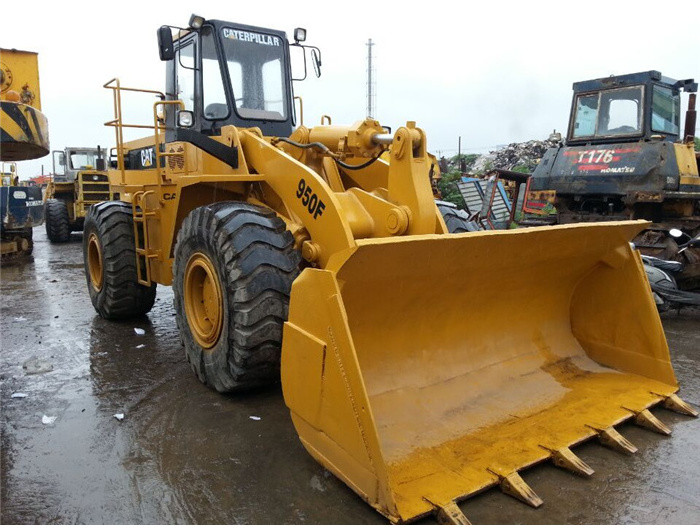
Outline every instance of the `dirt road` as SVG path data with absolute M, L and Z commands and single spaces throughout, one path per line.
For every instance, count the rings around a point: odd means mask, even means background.
M 295 433 L 278 387 L 248 395 L 222 396 L 201 385 L 187 366 L 176 328 L 170 288 L 159 287 L 156 305 L 147 318 L 125 323 L 108 323 L 96 315 L 88 298 L 83 271 L 81 237 L 78 233 L 70 244 L 51 245 L 37 227 L 34 261 L 1 268 L 1 316 L 0 388 L 2 436 L 0 521 L 4 525 L 44 523 L 59 524 L 140 524 L 163 523 L 262 524 L 283 523 L 384 524 L 385 520 L 318 464 L 304 450 Z M 673 437 L 665 437 L 625 424 L 619 430 L 640 449 L 636 456 L 624 456 L 588 442 L 575 450 L 597 473 L 584 480 L 546 464 L 526 471 L 523 477 L 546 502 L 539 510 L 531 509 L 493 489 L 460 505 L 473 524 L 517 523 L 656 524 L 695 525 L 700 522 L 700 421 L 658 409 L 653 412 L 673 429 Z M 700 311 L 664 314 L 663 320 L 684 400 L 700 405 Z

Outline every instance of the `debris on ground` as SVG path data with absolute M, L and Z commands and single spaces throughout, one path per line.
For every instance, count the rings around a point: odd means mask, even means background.
M 29 375 L 41 374 L 49 372 L 53 370 L 53 364 L 46 360 L 34 356 L 25 361 L 22 366 L 28 376 Z
M 248 417 L 252 420 L 258 421 L 261 420 L 261 417 L 257 416 L 250 416 Z
M 11 398 L 19 399 L 28 397 L 28 394 L 19 392 L 18 392 L 11 394 Z
M 145 330 L 140 328 L 134 328 L 134 332 L 138 335 L 143 335 L 145 334 Z
M 324 492 L 326 491 L 326 487 L 319 476 L 315 475 L 311 478 L 310 483 L 310 487 L 315 490 L 320 492 Z
M 113 415 L 113 417 L 119 421 L 121 421 L 125 418 L 124 413 L 118 413 Z
M 140 344 L 136 346 L 136 349 L 140 349 L 145 347 L 147 345 L 143 344 Z
M 51 425 L 56 421 L 57 417 L 58 416 L 49 416 L 43 415 L 42 419 L 42 423 L 45 425 Z

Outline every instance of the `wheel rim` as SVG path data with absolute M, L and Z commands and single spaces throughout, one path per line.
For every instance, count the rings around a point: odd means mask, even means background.
M 197 252 L 191 256 L 186 265 L 184 281 L 184 302 L 187 319 L 190 330 L 196 342 L 203 348 L 207 349 L 213 347 L 221 335 L 223 324 L 223 297 L 220 283 L 214 266 L 211 260 L 204 254 Z
M 96 291 L 100 291 L 103 283 L 103 263 L 101 247 L 96 233 L 91 233 L 88 240 L 88 268 L 90 280 L 93 287 Z

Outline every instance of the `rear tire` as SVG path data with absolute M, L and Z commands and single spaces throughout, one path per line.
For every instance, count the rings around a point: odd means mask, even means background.
M 27 245 L 26 251 L 22 252 L 28 256 L 32 255 L 33 251 L 33 229 L 29 228 L 20 234 L 20 236 Z
M 156 293 L 156 285 L 144 286 L 138 283 L 135 250 L 135 245 L 131 205 L 118 201 L 109 201 L 91 206 L 85 219 L 83 238 L 84 264 L 88 289 L 93 306 L 101 317 L 112 320 L 131 318 L 141 316 L 149 312 L 154 304 Z
M 60 199 L 47 199 L 45 209 L 45 225 L 47 236 L 52 243 L 60 243 L 69 242 L 72 230 L 66 202 Z
M 475 221 L 469 221 L 469 216 L 465 211 L 458 208 L 453 204 L 442 201 L 436 201 L 437 206 L 442 215 L 448 229 L 448 233 L 460 233 L 478 231 L 482 229 Z
M 292 283 L 299 273 L 300 255 L 294 248 L 294 239 L 282 220 L 270 209 L 237 202 L 221 202 L 197 208 L 185 218 L 178 234 L 173 271 L 173 286 L 176 317 L 188 360 L 195 373 L 203 383 L 220 392 L 238 391 L 266 385 L 279 381 L 279 371 L 283 325 L 288 316 L 289 295 Z

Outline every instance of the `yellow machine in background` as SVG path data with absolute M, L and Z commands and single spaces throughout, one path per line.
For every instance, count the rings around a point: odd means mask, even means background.
M 613 428 L 627 419 L 663 434 L 671 431 L 647 410 L 657 404 L 690 415 L 698 414 L 675 395 L 678 388 L 662 328 L 640 260 L 628 242 L 647 223 L 640 221 L 450 235 L 433 199 L 426 134 L 411 121 L 391 134 L 373 119 L 346 126 L 295 127 L 289 52 L 311 50 L 312 65 L 320 67 L 320 51 L 304 46 L 305 31 L 297 28 L 291 45 L 283 32 L 192 16 L 188 30 L 159 29 L 160 58 L 167 63 L 165 92 L 125 89 L 115 79 L 106 85 L 114 93 L 117 169 L 108 171 L 114 200 L 91 206 L 84 224 L 84 251 L 87 285 L 95 310 L 106 319 L 119 319 L 147 313 L 155 301 L 156 283 L 173 286 L 176 315 L 189 363 L 202 382 L 221 392 L 241 390 L 276 381 L 281 373 L 283 393 L 299 435 L 308 452 L 392 522 L 404 523 L 434 512 L 443 523 L 467 523 L 456 502 L 494 485 L 535 507 L 542 502 L 517 472 L 545 459 L 584 476 L 593 472 L 569 448 L 592 437 L 627 453 L 636 449 Z M 125 142 L 124 132 L 144 125 L 124 122 L 121 104 L 123 91 L 141 91 L 155 97 L 152 136 Z M 465 315 L 479 304 L 479 316 Z
M 18 187 L 18 179 L 15 162 L 40 158 L 49 152 L 48 122 L 41 110 L 38 65 L 38 57 L 36 53 L 16 50 L 0 49 L 0 160 L 12 163 L 13 168 L 7 177 L 3 166 L 3 182 L 0 188 L 0 215 L 2 219 L 2 262 L 31 254 L 33 249 L 32 228 L 42 224 L 44 218 L 41 187 Z
M 48 184 L 44 195 L 46 211 L 45 225 L 48 239 L 53 243 L 68 242 L 72 231 L 82 231 L 84 219 L 90 206 L 102 201 L 111 200 L 110 188 L 101 148 L 67 147 L 62 151 L 53 151 L 53 170 L 51 180 Z
M 41 103 L 37 53 L 12 49 L 0 49 L 0 124 L 2 128 L 2 160 L 11 161 L 31 160 L 45 156 L 49 151 L 48 122 L 41 110 Z

